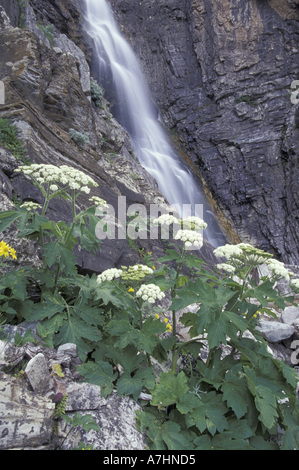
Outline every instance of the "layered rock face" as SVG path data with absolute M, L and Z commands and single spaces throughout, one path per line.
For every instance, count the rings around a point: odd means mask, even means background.
M 299 58 L 299 0 L 236 1 L 200 0 L 145 1 L 131 0 L 110 0 L 121 28 L 139 57 L 158 108 L 167 126 L 201 174 L 214 201 L 216 211 L 227 220 L 240 239 L 271 252 L 286 263 L 298 263 L 299 257 L 298 235 L 299 231 L 299 188 L 298 149 L 299 133 L 295 117 L 297 102 L 291 88 L 292 81 L 299 80 L 298 62 Z
M 82 14 L 76 0 L 65 1 L 59 0 L 46 2 L 35 0 L 21 4 L 0 0 L 0 79 L 5 89 L 5 103 L 0 106 L 0 118 L 7 119 L 18 127 L 25 149 L 24 158 L 32 162 L 59 165 L 66 164 L 79 169 L 92 177 L 99 185 L 94 194 L 80 196 L 78 202 L 81 208 L 90 206 L 89 198 L 93 195 L 103 198 L 114 208 L 116 217 L 126 219 L 126 211 L 134 204 L 141 204 L 149 208 L 150 204 L 167 204 L 153 179 L 140 165 L 133 154 L 128 134 L 113 117 L 109 109 L 109 104 L 103 97 L 102 106 L 96 106 L 91 97 L 91 74 L 88 59 L 92 49 L 84 33 Z M 42 202 L 42 195 L 27 179 L 14 171 L 20 163 L 11 153 L 0 147 L 0 210 L 8 210 L 12 207 L 10 200 Z M 140 261 L 137 251 L 131 249 L 125 237 L 105 241 L 101 251 L 96 256 L 78 251 L 78 264 L 87 272 L 100 272 L 112 266 L 131 264 Z M 64 201 L 56 199 L 48 215 L 55 220 L 65 220 L 71 212 Z M 90 143 L 86 147 L 80 146 L 72 139 L 70 128 L 88 137 Z M 160 254 L 162 246 L 158 240 L 153 247 L 150 240 L 146 249 Z M 124 202 L 119 206 L 120 196 Z

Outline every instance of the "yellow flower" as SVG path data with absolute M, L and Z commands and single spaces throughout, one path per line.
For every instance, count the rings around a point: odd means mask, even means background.
M 134 290 L 131 286 L 128 290 L 128 292 L 134 292 Z
M 10 249 L 10 254 L 15 261 L 17 259 L 16 254 L 16 253 L 15 249 L 11 248 Z
M 6 259 L 9 255 L 10 248 L 9 245 L 2 241 L 0 243 L 0 256 L 4 256 Z
M 156 312 L 155 316 L 158 320 L 159 318 L 159 316 Z
M 171 332 L 172 331 L 172 327 L 171 327 L 170 323 L 167 323 L 166 327 L 167 325 L 167 327 L 166 331 Z
M 12 248 L 6 243 L 2 241 L 0 243 L 0 256 L 4 256 L 4 258 L 8 258 L 10 256 L 14 259 L 16 260 L 17 259 L 16 255 L 16 251 Z

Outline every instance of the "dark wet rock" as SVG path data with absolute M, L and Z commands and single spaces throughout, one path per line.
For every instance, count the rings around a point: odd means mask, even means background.
M 216 0 L 174 1 L 166 3 L 162 1 L 111 0 L 113 9 L 125 36 L 131 43 L 140 60 L 157 106 L 167 126 L 205 181 L 207 190 L 211 194 L 220 220 L 224 217 L 228 223 L 224 224 L 230 238 L 233 231 L 243 241 L 250 243 L 273 253 L 284 262 L 297 263 L 299 258 L 298 243 L 299 224 L 298 213 L 299 190 L 298 181 L 298 141 L 299 135 L 294 118 L 297 106 L 291 102 L 291 82 L 299 79 L 298 67 L 299 4 L 297 0 L 282 2 L 278 0 L 221 2 L 221 8 Z

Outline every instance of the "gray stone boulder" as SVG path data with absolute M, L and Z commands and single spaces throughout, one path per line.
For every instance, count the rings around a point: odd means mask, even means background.
M 289 325 L 293 325 L 298 323 L 299 319 L 299 307 L 293 306 L 289 306 L 282 312 L 281 319 L 282 317 L 282 322 Z
M 142 435 L 136 428 L 135 424 L 136 416 L 136 411 L 141 409 L 140 405 L 132 399 L 128 397 L 119 397 L 116 391 L 106 398 L 101 397 L 101 390 L 99 386 L 83 383 L 71 383 L 65 388 L 68 396 L 66 407 L 67 416 L 72 418 L 77 411 L 81 415 L 87 414 L 91 416 L 96 424 L 99 426 L 100 430 L 91 430 L 87 432 L 81 427 L 76 428 L 70 431 L 70 424 L 65 425 L 65 422 L 61 419 L 58 436 L 63 443 L 61 449 L 66 450 L 77 448 L 80 442 L 85 442 L 92 446 L 94 450 L 144 450 L 146 446 L 146 436 Z
M 274 321 L 269 321 L 261 320 L 256 328 L 260 331 L 263 337 L 269 342 L 274 343 L 282 341 L 289 338 L 294 334 L 295 330 L 293 326 L 285 324 L 280 322 Z
M 55 404 L 48 398 L 29 390 L 27 385 L 24 381 L 0 372 L 0 450 L 27 449 L 42 449 L 46 450 L 53 447 L 51 443 L 53 432 L 53 416 L 55 408 Z
M 68 450 L 77 448 L 81 441 L 97 450 L 143 450 L 146 445 L 146 437 L 137 430 L 135 423 L 136 413 L 141 407 L 136 401 L 129 397 L 119 397 L 115 391 L 104 399 L 101 394 L 101 390 L 99 386 L 79 381 L 80 377 L 76 370 L 76 366 L 79 362 L 76 345 L 70 344 L 60 346 L 57 351 L 28 343 L 23 347 L 18 348 L 12 343 L 0 340 L 0 450 L 26 449 L 49 450 L 61 449 Z M 71 422 L 66 422 L 63 417 L 73 418 L 77 412 L 82 416 L 89 415 L 100 430 L 85 431 L 83 426 L 73 426 Z M 24 359 L 29 361 L 21 378 L 4 373 L 3 369 L 13 370 L 15 366 L 21 363 Z M 55 417 L 55 409 L 64 397 L 68 397 L 64 409 L 65 416 Z M 56 368 L 60 367 L 58 375 Z

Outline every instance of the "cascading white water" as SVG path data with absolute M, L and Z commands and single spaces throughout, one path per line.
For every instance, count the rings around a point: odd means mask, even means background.
M 157 112 L 153 106 L 148 88 L 137 59 L 131 47 L 121 34 L 113 16 L 110 6 L 106 0 L 86 0 L 86 29 L 94 42 L 98 68 L 98 74 L 103 84 L 114 89 L 115 98 L 115 115 L 119 122 L 129 133 L 134 151 L 143 167 L 156 179 L 161 192 L 171 205 L 175 206 L 183 217 L 185 205 L 192 208 L 192 214 L 203 217 L 208 225 L 208 229 L 204 231 L 204 235 L 212 245 L 217 246 L 224 243 L 225 239 L 202 193 L 199 183 L 188 167 L 181 160 L 172 146 L 158 119 Z M 202 205 L 203 210 L 200 214 L 195 212 L 196 206 Z

